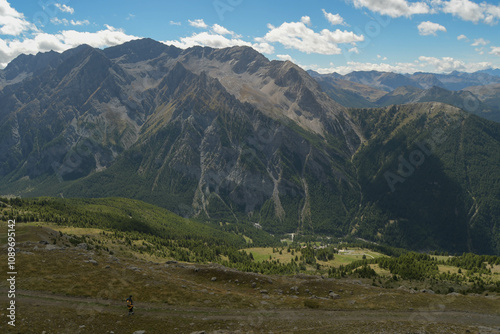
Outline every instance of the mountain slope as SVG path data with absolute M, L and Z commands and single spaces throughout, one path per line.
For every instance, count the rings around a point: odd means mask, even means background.
M 358 83 L 370 86 L 377 89 L 389 92 L 399 87 L 404 86 L 410 86 L 418 88 L 422 88 L 417 82 L 412 79 L 401 74 L 394 73 L 390 72 L 366 71 L 356 71 L 348 74 L 344 76 L 344 79 Z
M 416 249 L 435 249 L 453 251 L 473 250 L 488 253 L 499 253 L 498 218 L 498 125 L 478 119 L 448 105 L 437 103 L 424 103 L 378 109 L 348 109 L 331 99 L 311 76 L 291 62 L 270 61 L 253 49 L 246 47 L 219 49 L 197 47 L 183 50 L 145 38 L 101 51 L 85 46 L 41 59 L 21 57 L 18 62 L 28 65 L 10 67 L 12 82 L 6 82 L 0 94 L 0 193 L 27 196 L 102 197 L 119 196 L 142 200 L 168 209 L 178 214 L 219 223 L 260 224 L 265 231 L 277 234 L 297 232 L 343 236 L 350 235 Z M 399 156 L 409 156 L 436 129 L 442 129 L 451 141 L 426 158 L 426 163 L 413 171 L 418 177 L 406 178 L 404 183 L 395 173 L 391 175 L 394 188 L 406 187 L 403 193 L 393 192 L 383 174 L 399 164 Z M 466 100 L 473 93 L 449 92 L 440 88 L 425 90 L 414 88 L 400 89 L 403 98 L 418 101 L 449 98 Z M 349 83 L 338 80 L 331 87 L 333 92 L 348 99 L 356 94 L 371 103 L 381 91 L 356 83 Z M 408 82 L 409 78 L 371 73 L 371 78 L 385 85 Z M 449 115 L 460 120 L 461 131 L 449 124 Z
M 358 166 L 359 178 L 364 196 L 364 210 L 359 217 L 355 226 L 356 233 L 363 237 L 378 236 L 378 240 L 404 247 L 415 247 L 419 249 L 432 249 L 437 246 L 458 251 L 498 252 L 500 245 L 500 227 L 498 223 L 500 199 L 500 162 L 500 128 L 498 124 L 465 113 L 456 108 L 438 103 L 425 103 L 390 107 L 383 109 L 368 109 L 353 111 L 353 115 L 361 124 L 367 141 L 354 157 L 354 162 Z
M 431 73 L 425 73 L 417 72 L 410 76 L 412 80 L 416 81 L 422 88 L 427 89 L 434 87 L 440 87 L 445 88 L 445 84 L 439 80 L 435 74 Z
M 486 85 L 500 82 L 500 77 L 485 72 L 481 72 L 470 73 L 454 71 L 454 72 L 447 74 L 431 74 L 427 73 L 423 74 L 425 78 L 425 76 L 430 76 L 434 78 L 433 80 L 438 80 L 440 84 L 436 86 L 438 86 L 449 90 L 456 91 L 461 90 L 467 87 L 471 86 L 482 85 Z M 418 77 L 423 78 L 421 73 L 414 73 L 416 74 L 409 76 L 414 80 L 418 81 Z
M 305 72 L 290 62 L 271 62 L 250 48 L 240 47 L 218 50 L 198 47 L 182 50 L 150 40 L 139 40 L 102 51 L 85 46 L 61 54 L 58 67 L 49 66 L 39 75 L 32 75 L 19 83 L 6 86 L 0 94 L 0 100 L 6 101 L 0 113 L 5 137 L 1 147 L 3 191 L 13 191 L 22 195 L 62 194 L 66 196 L 124 196 L 146 200 L 183 214 L 215 219 L 241 220 L 260 223 L 269 231 L 288 232 L 303 230 L 343 233 L 351 211 L 343 205 L 345 200 L 359 194 L 349 159 L 360 143 L 359 132 L 345 109 L 322 93 L 318 84 Z
M 349 108 L 359 108 L 387 106 L 393 104 L 400 104 L 420 102 L 441 102 L 455 106 L 490 120 L 500 121 L 499 102 L 496 95 L 499 77 L 484 71 L 472 73 L 453 72 L 449 74 L 438 74 L 417 72 L 411 75 L 402 75 L 391 73 L 373 71 L 369 72 L 353 72 L 344 76 L 336 73 L 328 74 L 320 74 L 313 71 L 308 71 L 312 77 L 316 79 L 323 89 L 332 99 Z
M 468 112 L 488 119 L 497 121 L 499 119 L 499 115 L 494 105 L 495 100 L 487 100 L 484 102 L 469 90 L 457 91 L 451 91 L 435 86 L 429 89 L 423 90 L 409 86 L 398 88 L 379 99 L 376 104 L 380 106 L 388 106 L 394 104 L 401 104 L 423 102 L 438 102 L 448 104 L 464 110 Z
M 479 100 L 490 108 L 491 112 L 486 118 L 500 122 L 500 84 L 489 84 L 491 85 L 478 86 L 474 86 L 465 88 L 464 91 L 468 91 L 477 96 Z
M 373 87 L 346 80 L 340 75 L 335 74 L 325 75 L 320 74 L 313 71 L 307 71 L 320 85 L 323 91 L 326 93 L 335 101 L 346 107 L 353 108 L 372 107 L 376 107 L 375 101 L 387 94 L 387 92 L 373 88 Z
M 122 192 L 127 196 L 143 198 L 185 214 L 202 216 L 213 219 L 244 219 L 257 220 L 268 229 L 282 232 L 299 229 L 309 229 L 321 226 L 328 230 L 336 229 L 345 222 L 345 212 L 329 226 L 325 220 L 340 213 L 333 209 L 341 206 L 341 195 L 337 188 L 352 192 L 352 184 L 337 185 L 338 180 L 353 178 L 346 173 L 344 153 L 326 143 L 318 136 L 306 133 L 299 127 L 291 128 L 271 119 L 247 104 L 243 104 L 226 92 L 219 82 L 202 73 L 199 77 L 178 64 L 157 88 L 151 96 L 167 96 L 171 99 L 167 106 L 153 114 L 143 127 L 143 133 L 136 144 L 109 169 L 69 187 L 65 192 L 69 197 L 83 193 L 87 196 L 111 195 Z M 332 200 L 331 208 L 321 207 L 317 211 L 325 217 L 316 217 L 316 185 L 321 178 Z M 168 92 L 169 87 L 175 87 L 173 92 Z M 303 135 L 311 137 L 304 141 Z M 312 227 L 312 218 L 317 223 Z M 126 176 L 127 184 L 122 181 Z

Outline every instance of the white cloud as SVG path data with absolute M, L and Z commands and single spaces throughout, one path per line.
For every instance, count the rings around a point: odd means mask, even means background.
M 23 14 L 18 12 L 5 0 L 0 0 L 0 34 L 16 36 L 14 39 L 6 39 L 0 38 L 0 68 L 4 68 L 8 63 L 20 54 L 35 54 L 39 52 L 55 51 L 60 52 L 70 49 L 82 44 L 87 44 L 96 48 L 102 48 L 122 44 L 131 40 L 140 38 L 135 36 L 126 34 L 123 30 L 115 28 L 105 24 L 105 29 L 95 32 L 80 32 L 73 30 L 65 30 L 55 34 L 49 34 L 37 29 L 35 25 L 26 20 Z M 91 24 L 88 20 L 74 20 L 60 19 L 55 17 L 50 21 L 54 24 L 62 24 L 68 26 L 79 26 Z M 60 5 L 61 11 L 71 12 L 71 7 Z
M 356 47 L 354 47 L 350 49 L 349 48 L 348 52 L 353 53 L 359 54 L 359 49 Z
M 347 65 L 341 66 L 336 66 L 331 63 L 329 67 L 326 68 L 315 65 L 311 65 L 301 66 L 305 69 L 311 69 L 323 74 L 336 72 L 344 75 L 356 71 L 377 71 L 384 72 L 409 73 L 409 74 L 422 71 L 434 73 L 448 73 L 453 71 L 474 72 L 492 67 L 492 64 L 488 62 L 472 63 L 468 63 L 448 57 L 441 58 L 427 57 L 423 56 L 411 63 L 397 63 L 393 64 L 383 63 L 373 63 L 351 62 L 347 62 Z M 490 52 L 499 56 L 500 56 L 500 46 L 494 51 L 497 53 Z
M 209 27 L 208 26 L 204 21 L 203 19 L 198 19 L 193 21 L 189 20 L 188 20 L 190 25 L 194 27 L 199 28 L 205 29 Z
M 140 38 L 139 37 L 128 35 L 121 29 L 117 29 L 109 25 L 105 25 L 106 29 L 98 31 L 94 33 L 88 32 L 79 32 L 72 30 L 63 31 L 59 34 L 56 34 L 57 37 L 61 36 L 61 39 L 64 43 L 72 48 L 84 43 L 96 48 L 100 48 L 112 46 L 122 44 L 129 41 Z
M 497 24 L 500 19 L 500 5 L 496 5 L 483 1 L 479 3 L 469 0 L 431 0 L 419 1 L 397 0 L 347 0 L 352 3 L 357 8 L 366 8 L 373 12 L 389 16 L 395 18 L 404 16 L 409 17 L 418 14 L 433 14 L 441 12 L 452 15 L 466 21 L 477 23 L 481 21 L 491 25 Z
M 14 58 L 21 54 L 35 54 L 39 52 L 46 52 L 52 50 L 60 52 L 70 49 L 82 44 L 87 44 L 96 48 L 102 48 L 122 44 L 131 40 L 139 38 L 139 37 L 128 35 L 122 30 L 106 25 L 106 29 L 101 30 L 93 33 L 89 32 L 80 32 L 72 30 L 61 31 L 59 34 L 50 34 L 41 32 L 35 33 L 33 38 L 26 38 L 22 41 L 17 39 L 10 41 L 0 39 L 0 66 L 4 67 Z
M 55 17 L 51 19 L 50 22 L 56 25 L 61 25 L 61 24 L 65 25 L 69 25 L 69 20 L 65 19 L 66 18 L 60 19 L 56 17 Z
M 496 55 L 496 56 L 500 56 L 500 47 L 491 47 L 491 52 L 489 52 L 489 54 Z
M 219 25 L 220 24 L 214 24 L 211 29 L 214 33 L 222 35 L 231 35 L 236 38 L 241 38 L 241 35 L 239 35 L 234 32 L 229 30 L 224 27 Z
M 500 5 L 494 6 L 496 5 L 486 5 L 484 22 L 492 25 L 497 23 L 500 18 Z
M 382 57 L 381 55 L 377 55 L 377 58 L 383 60 L 384 61 L 388 59 L 387 57 Z
M 217 24 L 214 24 L 212 27 L 212 29 L 215 33 L 223 35 L 229 34 L 233 34 L 229 30 L 224 27 Z
M 54 3 L 55 7 L 59 9 L 60 11 L 65 12 L 72 14 L 74 13 L 74 9 L 71 7 L 64 4 Z
M 477 3 L 469 0 L 432 0 L 432 3 L 436 8 L 444 13 L 451 14 L 462 19 L 462 20 L 477 23 L 480 21 L 492 25 L 497 23 L 500 18 L 500 6 L 490 4 L 486 2 Z
M 333 25 L 347 25 L 342 17 L 338 14 L 327 13 L 325 9 L 322 9 L 324 15 L 327 20 Z
M 484 46 L 490 43 L 491 42 L 482 38 L 478 38 L 480 39 L 475 39 L 473 44 L 470 45 L 474 46 Z
M 218 24 L 215 24 L 210 27 L 201 19 L 193 20 L 188 20 L 190 25 L 202 29 L 209 30 L 199 33 L 195 33 L 190 36 L 180 38 L 179 40 L 171 40 L 163 41 L 164 44 L 171 45 L 184 49 L 195 46 L 203 46 L 215 48 L 223 48 L 237 46 L 249 46 L 262 53 L 269 54 L 274 53 L 274 47 L 265 41 L 260 41 L 257 43 L 248 42 L 241 39 L 242 36 Z M 232 37 L 225 37 L 229 35 Z
M 257 43 L 253 44 L 240 39 L 234 39 L 236 38 L 229 39 L 222 35 L 208 32 L 201 32 L 203 33 L 193 34 L 192 36 L 180 38 L 180 41 L 174 40 L 168 41 L 164 41 L 163 43 L 185 49 L 190 47 L 197 46 L 206 46 L 214 48 L 223 48 L 237 46 L 248 46 L 252 47 L 258 51 L 262 53 L 270 54 L 274 52 L 274 47 L 267 43 Z
M 447 32 L 446 28 L 438 23 L 434 23 L 429 21 L 421 22 L 418 26 L 419 34 L 423 36 L 434 35 L 432 36 L 437 36 L 437 32 L 440 31 Z
M 449 73 L 447 72 L 458 71 L 473 72 L 491 67 L 491 63 L 486 62 L 474 63 L 466 63 L 460 60 L 455 59 L 451 57 L 447 57 L 439 58 L 422 56 L 418 59 L 425 65 L 430 65 L 436 72 Z
M 80 20 L 74 21 L 76 20 L 68 20 L 64 18 L 62 19 L 60 19 L 56 17 L 55 17 L 51 19 L 50 22 L 56 25 L 60 25 L 61 24 L 66 26 L 70 25 L 75 26 L 89 25 L 91 23 L 87 20 L 79 21 Z
M 284 61 L 288 61 L 295 62 L 295 61 L 290 55 L 286 54 L 287 55 L 277 55 L 276 57 L 280 60 Z
M 411 2 L 404 0 L 348 0 L 354 3 L 355 8 L 367 8 L 372 11 L 380 14 L 389 16 L 395 18 L 404 16 L 409 17 L 416 14 L 427 14 L 431 12 L 431 10 L 428 4 L 424 2 Z
M 80 21 L 78 20 L 76 21 L 72 20 L 70 21 L 71 25 L 75 26 L 88 25 L 91 23 L 87 20 Z
M 282 44 L 285 48 L 298 50 L 309 54 L 314 53 L 329 55 L 341 54 L 341 50 L 338 45 L 342 43 L 352 43 L 354 47 L 356 42 L 364 41 L 364 35 L 357 35 L 353 32 L 337 30 L 333 31 L 325 29 L 318 33 L 307 27 L 305 23 L 301 22 L 286 22 L 278 27 L 267 25 L 270 30 L 264 37 L 254 39 L 259 42 L 276 43 Z
M 312 24 L 311 20 L 309 16 L 304 16 L 301 18 L 301 22 L 308 26 L 311 26 Z
M 457 37 L 457 40 L 464 40 L 468 41 L 469 40 L 466 35 L 462 35 L 464 34 L 460 35 Z
M 322 74 L 326 74 L 335 72 L 344 75 L 350 73 L 354 71 L 376 71 L 385 72 L 408 73 L 413 73 L 419 70 L 415 64 L 411 63 L 398 63 L 394 65 L 383 63 L 369 63 L 353 62 L 349 62 L 344 66 L 334 66 L 334 64 L 329 64 L 332 66 L 328 68 L 323 68 L 315 65 L 303 66 L 302 67 L 307 70 L 310 69 Z
M 261 53 L 268 54 L 273 54 L 275 51 L 274 47 L 270 44 L 265 42 L 261 42 L 261 43 L 252 44 L 252 47 L 256 50 Z
M 169 25 L 181 26 L 182 25 L 181 22 L 176 22 L 171 20 L 169 23 L 171 24 Z
M 444 1 L 440 0 L 438 1 L 434 1 L 434 3 L 440 5 L 442 12 L 450 14 L 459 17 L 463 20 L 468 21 L 477 22 L 484 18 L 484 14 L 482 9 L 480 5 L 469 0 L 456 0 Z
M 32 30 L 37 31 L 36 27 L 25 19 L 24 15 L 13 8 L 11 6 L 6 0 L 0 0 L 0 35 L 8 35 L 17 36 L 26 31 Z

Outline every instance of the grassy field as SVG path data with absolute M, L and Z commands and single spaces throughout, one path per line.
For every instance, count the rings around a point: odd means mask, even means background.
M 444 273 L 459 274 L 459 270 L 461 270 L 457 267 L 446 265 L 439 265 L 438 268 L 440 273 Z M 466 270 L 463 271 L 466 272 Z
M 103 236 L 100 229 L 79 229 L 31 224 L 18 224 L 16 265 L 20 268 L 16 283 L 17 323 L 16 328 L 8 327 L 5 320 L 0 322 L 0 333 L 110 333 L 131 333 L 144 329 L 147 333 L 190 333 L 204 331 L 209 334 L 250 333 L 356 333 L 363 332 L 378 333 L 397 332 L 402 328 L 411 333 L 476 333 L 500 330 L 500 300 L 498 296 L 458 296 L 411 293 L 403 289 L 387 289 L 371 286 L 371 279 L 331 279 L 308 275 L 282 276 L 247 273 L 213 264 L 198 264 L 147 260 L 140 253 L 130 251 L 112 255 L 103 249 L 88 248 L 68 242 L 71 235 Z M 134 316 L 128 318 L 124 299 L 131 293 L 134 297 L 136 308 Z M 0 293 L 5 297 L 7 289 L 6 274 L 3 270 L 0 274 Z M 255 256 L 268 257 L 272 249 L 255 249 Z M 357 253 L 341 256 L 361 256 L 366 251 L 358 248 Z M 5 224 L 1 224 L 1 240 L 5 240 Z M 338 295 L 337 299 L 328 298 L 331 291 Z M 0 262 L 5 263 L 6 253 L 2 252 Z M 284 251 L 283 258 L 292 257 Z M 273 253 L 279 260 L 280 253 Z
M 351 264 L 354 261 L 362 260 L 364 255 L 366 259 L 371 259 L 381 257 L 385 255 L 366 249 L 358 248 L 353 248 L 346 251 L 334 255 L 334 259 L 330 261 L 317 261 L 322 265 L 328 267 L 335 267 L 337 268 L 341 265 Z M 278 260 L 282 263 L 290 263 L 297 255 L 299 259 L 301 255 L 300 251 L 287 252 L 287 248 L 275 248 L 270 247 L 266 248 L 249 248 L 244 250 L 251 253 L 256 261 L 274 260 Z
M 252 242 L 245 233 L 253 234 L 254 244 L 260 244 L 263 237 L 248 230 L 218 230 L 209 224 L 186 220 L 164 211 L 136 202 L 106 199 L 111 208 L 89 199 L 89 212 L 85 211 L 85 201 L 67 202 L 58 201 L 22 206 L 21 214 L 45 213 L 56 221 L 51 223 L 42 221 L 16 224 L 16 263 L 19 273 L 16 279 L 19 325 L 14 329 L 0 322 L 0 333 L 110 333 L 132 333 L 137 330 L 144 330 L 148 333 L 190 333 L 201 331 L 212 334 L 247 333 L 354 333 L 365 332 L 378 333 L 397 332 L 402 328 L 411 333 L 479 333 L 500 330 L 500 296 L 493 283 L 500 280 L 500 265 L 488 266 L 491 271 L 469 275 L 466 270 L 446 264 L 438 264 L 438 274 L 447 277 L 442 280 L 436 275 L 419 280 L 403 280 L 377 264 L 370 264 L 376 275 L 362 276 L 352 268 L 340 275 L 338 269 L 360 260 L 396 261 L 406 257 L 392 258 L 366 248 L 338 246 L 340 253 L 334 253 L 333 247 L 317 249 L 321 243 L 289 244 L 285 246 L 244 248 Z M 137 317 L 127 318 L 124 300 L 131 293 L 137 301 Z M 0 248 L 6 249 L 7 221 L 0 221 Z M 0 296 L 7 293 L 6 271 L 0 271 Z M 281 264 L 291 264 L 292 271 L 276 275 Z M 326 254 L 335 256 L 329 261 L 320 261 Z M 239 271 L 230 267 L 234 263 L 243 264 Z M 456 282 L 447 278 L 454 274 L 462 280 Z M 0 261 L 5 264 L 6 252 L 1 252 Z M 209 257 L 214 248 L 219 257 Z M 233 263 L 231 257 L 241 257 Z M 435 290 L 436 294 L 421 292 Z M 252 261 L 244 252 L 253 255 Z M 444 261 L 450 257 L 437 257 Z M 165 332 L 165 320 L 169 326 Z
M 248 253 L 251 253 L 253 256 L 255 261 L 261 262 L 267 260 L 279 260 L 283 263 L 290 263 L 295 257 L 295 252 L 293 256 L 292 253 L 288 253 L 286 249 L 279 248 L 282 254 L 278 252 L 273 252 L 273 249 L 277 248 L 267 247 L 269 248 L 249 248 L 244 250 Z M 300 256 L 299 252 L 296 254 Z

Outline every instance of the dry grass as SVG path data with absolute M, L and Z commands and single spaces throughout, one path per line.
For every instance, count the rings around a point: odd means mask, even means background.
M 478 332 L 478 326 L 493 328 L 500 323 L 500 301 L 497 297 L 432 295 L 420 293 L 414 294 L 399 289 L 385 289 L 370 286 L 371 280 L 355 281 L 347 279 L 324 279 L 320 277 L 302 275 L 291 277 L 269 276 L 240 272 L 215 265 L 163 264 L 138 258 L 138 254 L 112 256 L 104 251 L 87 250 L 76 247 L 50 250 L 38 241 L 57 239 L 56 247 L 60 247 L 66 240 L 47 227 L 20 226 L 18 245 L 22 251 L 18 253 L 16 261 L 19 268 L 17 285 L 18 323 L 14 331 L 4 321 L 0 322 L 0 333 L 110 333 L 132 333 L 137 330 L 146 330 L 146 333 L 191 333 L 197 331 L 228 333 L 238 331 L 242 333 L 323 333 L 394 332 L 404 328 L 406 332 L 423 333 Z M 136 315 L 127 317 L 124 299 L 131 294 L 135 297 Z M 0 294 L 6 296 L 5 271 L 0 276 Z M 330 290 L 340 295 L 339 299 L 327 299 Z M 291 256 L 285 249 L 282 257 Z M 0 260 L 5 264 L 5 251 Z M 95 260 L 97 265 L 85 261 Z M 261 256 L 268 255 L 263 250 Z
M 459 268 L 457 267 L 446 265 L 438 265 L 439 272 L 442 273 L 459 274 Z M 462 270 L 462 272 L 466 273 L 466 270 Z

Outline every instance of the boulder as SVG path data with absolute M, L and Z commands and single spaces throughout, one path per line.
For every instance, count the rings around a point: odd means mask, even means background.
M 329 296 L 329 298 L 333 299 L 337 299 L 341 298 L 340 295 L 337 294 L 332 291 L 330 291 Z

